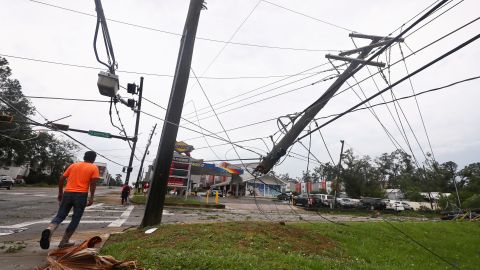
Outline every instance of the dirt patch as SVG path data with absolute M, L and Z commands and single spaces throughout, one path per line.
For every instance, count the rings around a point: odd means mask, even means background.
M 95 201 L 98 203 L 103 203 L 111 205 L 121 205 L 121 201 L 120 194 L 117 195 L 119 196 L 116 196 L 112 194 L 113 195 L 106 195 L 108 196 L 103 195 L 99 196 L 95 196 Z
M 186 224 L 171 226 L 162 226 L 152 235 L 145 235 L 142 230 L 138 230 L 125 235 L 121 235 L 114 237 L 112 242 L 134 241 L 140 243 L 146 248 L 160 248 L 166 246 L 174 246 L 181 249 L 185 248 L 194 242 L 198 245 L 205 245 L 205 248 L 230 249 L 248 253 L 260 250 L 265 251 L 272 251 L 285 254 L 292 253 L 302 254 L 303 256 L 316 255 L 327 255 L 337 248 L 336 242 L 317 231 L 303 228 L 293 225 L 281 225 L 277 223 L 261 222 L 221 222 L 223 223 L 202 224 Z
M 292 251 L 307 255 L 324 254 L 324 251 L 334 248 L 336 245 L 333 240 L 317 232 L 288 225 L 287 226 L 274 223 L 252 223 L 242 223 L 242 226 L 238 226 L 240 233 L 246 237 L 237 241 L 237 245 L 242 248 L 248 248 L 250 247 L 268 249 L 268 250 L 275 249 L 287 253 Z

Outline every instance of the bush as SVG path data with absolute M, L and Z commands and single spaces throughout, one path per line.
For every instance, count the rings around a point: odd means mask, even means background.
M 467 200 L 466 199 L 462 205 L 464 208 L 480 208 L 480 194 L 476 194 L 470 197 Z

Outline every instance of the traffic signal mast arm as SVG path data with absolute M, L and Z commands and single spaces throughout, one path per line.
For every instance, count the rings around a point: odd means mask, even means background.
M 133 137 L 129 137 L 114 135 L 106 132 L 91 130 L 84 130 L 72 128 L 69 127 L 69 125 L 53 123 L 45 124 L 31 122 L 19 121 L 4 121 L 4 119 L 0 119 L 0 122 L 15 123 L 32 125 L 37 126 L 41 126 L 46 127 L 54 131 L 70 131 L 88 134 L 92 136 L 94 136 L 106 138 L 111 138 L 134 141 L 137 138 Z

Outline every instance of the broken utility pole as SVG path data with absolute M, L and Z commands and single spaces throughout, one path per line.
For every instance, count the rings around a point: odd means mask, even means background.
M 403 41 L 402 36 L 445 4 L 448 0 L 442 0 L 424 14 L 395 37 L 385 37 L 366 35 L 355 33 L 349 34 L 353 38 L 363 38 L 372 40 L 370 45 L 344 52 L 338 56 L 326 56 L 331 58 L 335 58 L 350 62 L 349 66 L 335 81 L 322 96 L 302 112 L 300 118 L 284 136 L 278 144 L 274 146 L 268 155 L 264 157 L 260 164 L 256 167 L 255 171 L 264 174 L 268 173 L 281 157 L 285 155 L 288 149 L 295 141 L 303 130 L 312 120 L 315 116 L 328 102 L 339 89 L 345 81 L 356 73 L 360 69 L 364 66 L 372 63 L 372 61 L 394 43 Z M 366 60 L 364 60 L 371 50 L 381 46 L 383 46 Z M 343 56 L 352 54 L 358 52 L 361 54 L 355 59 L 349 58 Z M 375 63 L 375 65 L 383 65 L 380 63 Z
M 168 182 L 170 166 L 172 161 L 175 143 L 178 130 L 178 125 L 181 117 L 190 71 L 191 63 L 197 28 L 201 10 L 204 9 L 203 0 L 190 0 L 190 4 L 181 41 L 174 78 L 168 106 L 166 114 L 154 167 L 153 178 L 141 226 L 151 226 L 161 223 L 165 197 Z
M 270 152 L 257 167 L 256 170 L 262 173 L 268 173 L 270 170 L 281 157 L 286 154 L 287 149 L 292 145 L 298 136 L 303 130 L 314 118 L 318 113 L 322 109 L 338 90 L 342 86 L 345 81 L 353 75 L 353 71 L 361 64 L 380 66 L 385 65 L 382 63 L 376 63 L 369 61 L 364 61 L 365 57 L 369 54 L 372 49 L 384 45 L 383 39 L 381 37 L 371 36 L 366 37 L 367 38 L 372 40 L 370 45 L 361 48 L 356 52 L 361 52 L 357 58 L 351 58 L 340 56 L 325 55 L 327 59 L 337 59 L 350 62 L 350 64 L 346 70 L 342 73 L 320 98 L 308 107 L 300 117 L 300 119 L 294 123 L 292 127 L 285 135 L 278 144 L 274 146 Z
M 145 151 L 142 158 L 138 174 L 136 184 L 135 182 L 135 187 L 138 191 L 139 187 L 140 189 L 139 184 L 140 180 L 142 175 L 144 162 L 147 154 L 148 154 L 148 150 L 151 143 L 151 140 L 154 134 L 157 124 L 155 124 L 149 137 L 146 147 Z

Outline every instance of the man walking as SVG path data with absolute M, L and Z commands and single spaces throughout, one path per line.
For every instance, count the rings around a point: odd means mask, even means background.
M 75 244 L 69 241 L 78 226 L 84 211 L 85 207 L 93 204 L 94 195 L 96 187 L 96 181 L 99 177 L 99 171 L 97 166 L 93 164 L 96 158 L 96 153 L 93 151 L 87 151 L 84 156 L 84 162 L 78 162 L 70 165 L 60 178 L 58 184 L 58 200 L 60 203 L 59 209 L 56 216 L 45 230 L 42 231 L 40 245 L 42 249 L 48 249 L 50 246 L 50 240 L 53 233 L 59 225 L 68 215 L 73 206 L 73 215 L 70 223 L 67 228 L 59 245 L 60 248 L 72 246 Z M 67 178 L 67 182 L 65 192 L 63 190 L 64 183 Z M 90 188 L 90 195 L 88 198 L 88 191 Z

